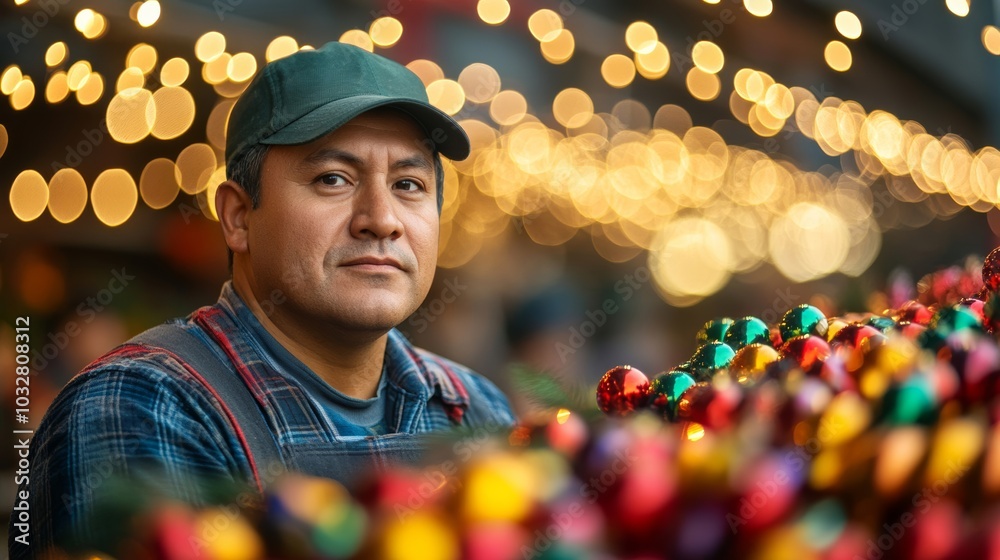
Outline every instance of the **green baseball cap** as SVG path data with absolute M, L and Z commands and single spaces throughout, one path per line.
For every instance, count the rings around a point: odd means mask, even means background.
M 453 160 L 464 160 L 470 153 L 469 139 L 460 125 L 447 114 L 430 104 L 423 83 L 413 72 L 398 63 L 355 46 L 338 42 L 331 42 L 316 50 L 304 50 L 269 63 L 256 75 L 233 107 L 227 128 L 226 161 L 230 162 L 256 144 L 279 145 L 301 144 L 315 140 L 336 129 L 362 113 L 378 107 L 393 107 L 412 117 L 425 131 L 430 147 Z

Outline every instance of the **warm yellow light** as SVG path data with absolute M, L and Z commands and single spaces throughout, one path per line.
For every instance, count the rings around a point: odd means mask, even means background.
M 686 77 L 686 84 L 688 89 L 692 96 L 701 101 L 710 101 L 716 99 L 721 91 L 721 82 L 716 74 L 712 74 L 704 71 L 697 67 L 693 67 L 689 71 Z
M 374 48 L 374 44 L 370 35 L 364 31 L 356 29 L 345 31 L 339 38 L 339 42 L 353 45 L 373 53 Z
M 642 54 L 647 54 L 653 50 L 658 40 L 658 35 L 655 29 L 648 23 L 644 21 L 635 21 L 627 27 L 625 37 L 627 46 L 635 53 Z
M 48 186 L 49 193 L 48 208 L 50 213 L 55 220 L 61 223 L 69 223 L 77 219 L 85 209 L 88 198 L 87 186 L 82 176 L 73 168 L 63 168 L 56 172 L 50 180 Z
M 119 92 L 110 100 L 106 113 L 106 121 L 109 133 L 117 142 L 127 144 L 138 142 L 149 135 L 156 120 L 156 108 L 150 91 L 142 88 L 129 88 Z
M 946 6 L 952 13 L 959 17 L 966 17 L 970 11 L 970 0 L 946 0 Z
M 107 31 L 107 20 L 103 15 L 88 8 L 80 11 L 76 16 L 74 22 L 77 29 L 88 39 L 95 39 L 100 37 Z
M 230 80 L 234 82 L 241 82 L 249 80 L 257 70 L 257 63 L 255 58 L 251 53 L 245 52 L 235 54 L 229 61 L 227 68 L 227 75 Z
M 773 9 L 773 5 L 771 0 L 744 0 L 744 5 L 748 12 L 757 17 L 765 17 L 771 14 Z
M 477 12 L 480 18 L 486 23 L 492 25 L 498 25 L 503 23 L 510 16 L 510 6 L 507 0 L 479 0 L 477 4 Z
M 601 66 L 601 74 L 605 81 L 613 87 L 622 88 L 631 84 L 634 79 L 636 72 L 635 65 L 630 57 L 620 54 L 612 54 L 605 59 Z
M 17 65 L 9 65 L 0 76 L 0 91 L 5 95 L 10 95 L 14 89 L 21 81 L 23 77 L 22 71 L 20 69 Z
M 35 95 L 35 88 L 33 83 L 29 76 L 25 76 L 15 87 L 10 97 L 10 105 L 16 110 L 21 110 L 29 106 L 33 100 Z
M 213 30 L 202 35 L 195 43 L 195 53 L 198 60 L 204 63 L 208 63 L 222 55 L 225 50 L 226 44 L 226 38 L 219 32 Z
M 2 157 L 5 152 L 8 145 L 9 139 L 7 130 L 4 125 L 0 124 L 0 157 Z
M 46 50 L 45 57 L 45 62 L 47 66 L 52 67 L 56 66 L 63 62 L 68 54 L 68 50 L 65 42 L 59 41 L 54 43 Z
M 299 47 L 297 41 L 293 37 L 287 36 L 280 36 L 273 39 L 267 46 L 265 56 L 265 61 L 270 62 L 288 56 L 298 51 Z
M 91 192 L 91 201 L 93 210 L 98 219 L 104 224 L 112 227 L 117 226 L 127 221 L 132 214 L 137 204 L 138 196 L 136 186 L 133 179 L 126 170 L 118 168 L 104 170 L 95 180 Z
M 525 116 L 527 109 L 527 102 L 523 95 L 516 91 L 512 90 L 505 90 L 496 95 L 490 105 L 490 116 L 497 124 L 504 125 L 512 125 L 520 121 Z
M 435 81 L 444 78 L 444 72 L 435 62 L 424 59 L 416 59 L 405 66 L 410 70 L 416 74 L 426 86 Z
M 1000 29 L 992 25 L 987 25 L 982 29 L 981 38 L 982 42 L 987 51 L 994 55 L 1000 55 Z
M 120 92 L 126 89 L 135 88 L 142 88 L 145 84 L 145 77 L 140 69 L 133 67 L 129 67 L 121 72 L 116 82 L 116 92 Z
M 178 137 L 189 129 L 195 117 L 195 103 L 192 94 L 182 87 L 160 87 L 153 95 L 156 117 L 155 122 L 151 130 L 151 134 L 158 139 L 172 139 Z
M 189 75 L 190 69 L 187 61 L 180 57 L 176 57 L 168 60 L 162 67 L 160 73 L 160 81 L 162 85 L 170 87 L 179 86 L 185 82 Z
M 483 63 L 473 63 L 463 69 L 457 80 L 469 100 L 475 103 L 487 103 L 501 90 L 501 79 L 498 72 L 492 67 Z
M 46 87 L 45 97 L 48 102 L 53 104 L 62 102 L 68 96 L 69 90 L 66 72 L 59 71 L 52 74 Z
M 207 83 L 215 85 L 225 82 L 228 78 L 229 63 L 233 57 L 228 53 L 223 53 L 211 61 L 203 65 L 202 73 L 204 79 Z
M 71 91 L 75 91 L 80 88 L 91 71 L 91 66 L 89 62 L 84 60 L 73 63 L 67 72 L 67 80 L 68 86 Z
M 149 44 L 141 43 L 134 46 L 129 52 L 126 58 L 126 67 L 134 67 L 140 69 L 144 75 L 150 73 L 154 68 L 157 62 L 157 50 Z
M 38 218 L 47 207 L 49 193 L 46 182 L 39 172 L 32 170 L 26 170 L 18 174 L 11 187 L 9 197 L 11 208 L 16 217 L 25 223 Z
M 208 144 L 196 143 L 187 147 L 178 155 L 176 163 L 180 176 L 180 187 L 186 194 L 197 194 L 206 188 L 209 177 L 216 167 L 217 163 L 214 150 Z
M 104 90 L 104 81 L 101 75 L 95 72 L 88 74 L 79 88 L 75 92 L 77 100 L 83 106 L 94 104 L 102 97 Z
M 667 73 L 670 63 L 670 55 L 665 45 L 661 42 L 657 42 L 653 49 L 648 53 L 635 53 L 634 58 L 637 71 L 645 78 L 650 79 L 658 79 L 662 77 Z
M 699 41 L 692 49 L 692 60 L 697 67 L 709 73 L 714 74 L 718 73 L 724 66 L 724 54 L 720 47 L 711 41 Z
M 143 200 L 151 209 L 161 209 L 170 205 L 176 198 L 179 191 L 180 173 L 176 166 L 171 160 L 164 158 L 158 158 L 149 162 L 145 167 L 141 175 L 139 189 Z
M 859 18 L 853 13 L 849 11 L 840 11 L 835 17 L 835 26 L 840 34 L 849 39 L 858 39 L 862 33 L 862 26 Z
M 140 26 L 145 27 L 150 27 L 158 21 L 161 13 L 161 7 L 158 0 L 145 0 L 139 7 L 137 11 L 136 18 Z
M 563 21 L 561 16 L 553 10 L 547 9 L 540 9 L 532 14 L 528 20 L 528 24 L 529 30 L 534 38 L 540 42 L 545 42 L 555 38 L 559 31 L 563 29 Z
M 560 29 L 552 39 L 541 43 L 540 48 L 544 58 L 549 62 L 555 64 L 561 64 L 570 60 L 573 55 L 575 48 L 575 39 L 573 34 L 567 29 Z
M 391 47 L 399 41 L 403 32 L 403 26 L 399 20 L 390 16 L 386 16 L 374 20 L 369 27 L 369 34 L 374 44 L 380 47 L 385 48 Z
M 465 94 L 461 85 L 457 81 L 446 79 L 442 79 L 431 83 L 426 87 L 429 102 L 433 105 L 450 115 L 456 114 L 463 107 L 465 100 Z
M 568 128 L 576 128 L 587 124 L 593 116 L 594 107 L 593 102 L 589 95 L 582 90 L 575 88 L 568 88 L 561 91 L 555 98 L 553 102 L 553 116 L 559 123 Z
M 222 100 L 212 110 L 208 118 L 206 125 L 206 137 L 213 146 L 221 150 L 225 148 L 226 129 L 230 113 L 235 102 L 234 100 Z
M 826 47 L 824 53 L 824 57 L 828 66 L 834 70 L 841 72 L 845 72 L 851 68 L 852 64 L 852 55 L 848 46 L 844 43 L 840 41 L 835 40 L 829 42 Z

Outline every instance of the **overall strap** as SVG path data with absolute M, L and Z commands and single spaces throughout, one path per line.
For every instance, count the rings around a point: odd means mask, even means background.
M 188 365 L 200 382 L 217 397 L 246 452 L 258 488 L 262 493 L 275 474 L 285 468 L 280 451 L 257 403 L 247 386 L 227 363 L 218 358 L 198 337 L 176 324 L 164 323 L 133 337 L 129 342 L 160 348 L 172 353 Z M 267 481 L 261 477 L 262 473 L 269 473 Z

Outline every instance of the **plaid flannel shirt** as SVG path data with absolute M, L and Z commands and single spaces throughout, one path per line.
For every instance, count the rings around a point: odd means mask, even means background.
M 30 444 L 31 467 L 30 480 L 18 488 L 29 492 L 31 519 L 30 548 L 15 542 L 14 518 L 10 527 L 9 545 L 12 559 L 33 558 L 40 550 L 66 538 L 92 539 L 95 523 L 91 518 L 95 498 L 115 476 L 146 477 L 150 466 L 166 477 L 155 479 L 169 494 L 193 504 L 203 503 L 203 492 L 185 481 L 218 478 L 252 482 L 254 474 L 240 439 L 218 403 L 216 395 L 197 380 L 176 355 L 134 344 L 123 344 L 91 364 L 69 381 L 47 412 Z M 423 434 L 456 428 L 501 430 L 516 422 L 506 398 L 490 381 L 458 364 L 411 345 L 396 329 L 389 333 L 383 373 L 387 376 L 386 426 L 391 433 Z M 207 344 L 218 356 L 234 363 L 261 407 L 284 457 L 288 449 L 332 446 L 355 436 L 341 436 L 352 431 L 324 413 L 321 406 L 297 383 L 282 374 L 280 363 L 237 317 L 237 308 L 246 306 L 227 281 L 217 303 L 176 321 Z M 382 451 L 379 438 L 366 438 L 367 452 L 377 457 Z

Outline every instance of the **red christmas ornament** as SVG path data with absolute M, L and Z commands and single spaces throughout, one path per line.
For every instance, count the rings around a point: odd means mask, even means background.
M 878 329 L 870 325 L 866 325 L 857 323 L 852 323 L 839 330 L 830 342 L 833 347 L 844 346 L 852 349 L 864 346 L 866 342 L 876 338 L 884 339 L 885 337 Z
M 597 388 L 597 402 L 601 411 L 610 416 L 626 416 L 645 406 L 648 398 L 650 381 L 645 374 L 639 370 L 628 365 L 614 367 L 606 372 L 600 381 Z
M 826 341 L 819 337 L 811 335 L 802 335 L 789 340 L 781 347 L 780 354 L 783 358 L 793 359 L 807 374 L 818 374 L 824 362 L 831 354 L 830 346 Z
M 984 261 L 982 271 L 982 277 L 985 287 L 991 291 L 996 292 L 1000 286 L 1000 247 L 993 250 L 989 253 Z
M 898 310 L 899 322 L 906 321 L 926 326 L 930 321 L 934 313 L 925 306 L 917 301 L 912 300 L 903 304 Z

